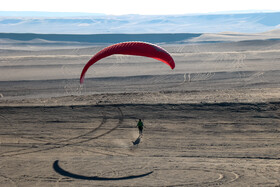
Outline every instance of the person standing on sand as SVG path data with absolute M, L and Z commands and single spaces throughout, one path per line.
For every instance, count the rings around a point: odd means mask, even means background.
M 143 122 L 142 122 L 140 118 L 137 124 L 137 126 L 139 130 L 139 136 L 142 136 L 142 133 L 144 126 Z

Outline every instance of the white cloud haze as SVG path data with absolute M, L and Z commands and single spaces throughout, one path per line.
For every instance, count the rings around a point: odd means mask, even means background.
M 181 14 L 204 13 L 235 11 L 261 10 L 268 11 L 280 11 L 280 4 L 279 0 L 268 0 L 264 1 L 242 0 L 229 1 L 221 0 L 197 0 L 193 1 L 183 0 L 174 0 L 170 1 L 156 0 L 143 0 L 139 1 L 125 0 L 78 0 L 74 1 L 64 0 L 44 0 L 40 1 L 36 0 L 2 0 L 1 3 L 0 11 L 39 11 L 62 12 L 77 12 L 100 13 L 119 15 L 124 14 L 142 14 L 151 15 L 162 14 L 160 15 L 169 14 Z

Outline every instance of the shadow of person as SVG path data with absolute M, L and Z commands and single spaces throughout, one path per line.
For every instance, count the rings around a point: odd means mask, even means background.
M 111 177 L 106 177 L 90 176 L 86 176 L 72 173 L 61 168 L 58 163 L 60 161 L 56 160 L 53 164 L 53 167 L 54 171 L 63 176 L 64 176 L 76 179 L 87 180 L 94 180 L 105 181 L 122 180 L 134 179 L 137 178 L 144 177 L 154 172 L 152 171 L 142 174 L 138 175 L 131 175 L 127 176 L 110 178 Z
M 142 136 L 140 134 L 139 136 L 133 143 L 132 141 L 133 145 L 138 145 L 141 141 Z

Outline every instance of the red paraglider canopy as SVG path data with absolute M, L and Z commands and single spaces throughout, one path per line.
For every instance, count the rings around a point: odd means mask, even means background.
M 103 49 L 93 56 L 84 67 L 80 77 L 80 83 L 83 83 L 84 77 L 86 72 L 90 66 L 101 59 L 115 54 L 132 55 L 143 56 L 153 58 L 163 62 L 170 66 L 172 70 L 173 69 L 175 68 L 175 64 L 173 59 L 167 51 L 160 47 L 156 45 L 150 43 L 140 42 L 122 42 L 124 43 L 120 43 L 109 46 Z

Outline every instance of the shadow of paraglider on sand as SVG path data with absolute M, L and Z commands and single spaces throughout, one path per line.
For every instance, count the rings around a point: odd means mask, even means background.
M 126 180 L 138 178 L 144 177 L 149 175 L 153 173 L 153 171 L 148 172 L 143 174 L 137 175 L 133 175 L 121 177 L 116 177 L 112 178 L 108 177 L 88 176 L 81 175 L 72 173 L 65 170 L 60 167 L 58 163 L 60 161 L 56 160 L 53 164 L 53 167 L 54 171 L 63 176 L 64 176 L 76 179 L 87 180 L 92 180 L 107 181 L 122 180 Z

